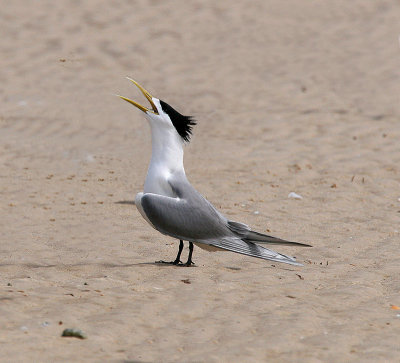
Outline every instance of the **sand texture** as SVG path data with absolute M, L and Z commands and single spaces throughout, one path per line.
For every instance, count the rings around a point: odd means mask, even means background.
M 390 306 L 400 306 L 400 94 L 399 1 L 333 1 L 301 0 L 229 1 L 18 1 L 0 2 L 0 362 L 399 362 L 400 311 Z M 145 99 L 124 76 L 135 78 L 156 96 L 198 120 L 191 143 L 185 147 L 185 169 L 191 183 L 229 218 L 246 223 L 259 231 L 290 240 L 313 244 L 313 248 L 276 247 L 278 251 L 297 257 L 304 267 L 282 265 L 231 253 L 212 253 L 194 248 L 194 269 L 155 265 L 155 260 L 175 258 L 178 242 L 151 229 L 132 204 L 136 193 L 142 190 L 151 152 L 150 130 L 141 112 L 112 95 L 116 92 L 145 104 Z M 87 339 L 60 336 L 65 328 L 82 329 Z M 288 198 L 290 191 L 303 196 L 300 200 Z

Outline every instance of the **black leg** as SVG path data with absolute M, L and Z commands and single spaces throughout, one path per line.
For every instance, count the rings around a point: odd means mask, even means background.
M 177 265 L 181 262 L 180 259 L 181 254 L 184 246 L 183 241 L 184 240 L 180 240 L 179 248 L 177 256 L 175 260 L 175 261 L 172 262 L 172 264 Z
M 180 240 L 179 248 L 177 256 L 175 260 L 176 261 L 166 262 L 168 261 L 159 260 L 161 261 L 156 261 L 156 263 L 161 263 L 168 264 L 179 265 L 180 262 L 181 264 L 180 257 L 184 246 L 183 241 L 184 240 Z
M 193 249 L 194 248 L 193 243 L 189 241 L 189 252 L 188 259 L 186 263 L 185 265 L 184 263 L 184 266 L 189 267 L 193 264 L 195 263 L 192 261 L 192 257 Z

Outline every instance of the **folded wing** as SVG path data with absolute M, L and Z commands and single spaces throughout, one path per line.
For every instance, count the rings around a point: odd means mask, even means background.
M 225 236 L 230 231 L 226 226 L 226 220 L 209 203 L 191 203 L 184 199 L 164 196 L 150 193 L 145 193 L 141 199 L 141 205 L 147 217 L 155 228 L 162 233 L 177 238 L 190 241 L 200 241 L 218 238 Z

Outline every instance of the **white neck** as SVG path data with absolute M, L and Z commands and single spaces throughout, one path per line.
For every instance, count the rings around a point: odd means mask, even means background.
M 144 193 L 153 193 L 170 196 L 173 196 L 171 188 L 168 182 L 168 178 L 173 174 L 179 172 L 183 172 L 185 175 L 183 163 L 183 140 L 175 130 L 166 126 L 154 125 L 150 121 L 152 140 L 152 154 L 150 163 L 144 186 Z

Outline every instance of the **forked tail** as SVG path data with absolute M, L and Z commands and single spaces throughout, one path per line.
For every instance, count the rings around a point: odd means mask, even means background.
M 246 242 L 257 243 L 262 243 L 278 245 L 285 245 L 307 247 L 313 247 L 307 244 L 297 242 L 293 242 L 285 240 L 253 231 L 246 225 L 238 222 L 228 221 L 228 225 L 229 229 L 233 232 L 240 238 Z
M 226 237 L 208 244 L 215 247 L 245 255 L 272 261 L 277 262 L 300 266 L 302 266 L 302 264 L 296 261 L 294 257 L 287 256 L 268 249 L 258 245 L 252 242 L 246 241 L 238 237 Z

